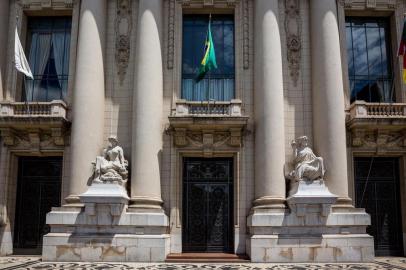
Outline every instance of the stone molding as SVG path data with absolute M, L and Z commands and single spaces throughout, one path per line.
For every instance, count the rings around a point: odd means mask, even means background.
M 346 9 L 350 9 L 359 10 L 366 9 L 387 10 L 392 10 L 396 9 L 397 4 L 397 0 L 339 0 L 338 3 Z
M 287 54 L 287 59 L 289 64 L 290 74 L 293 80 L 294 86 L 297 86 L 300 71 L 302 43 L 301 39 L 302 27 L 302 22 L 300 14 L 300 0 L 285 0 L 285 20 L 284 25 L 286 34 Z
M 18 4 L 24 9 L 36 10 L 47 9 L 51 8 L 52 9 L 72 9 L 74 5 L 75 5 L 77 0 L 18 0 Z
M 131 50 L 131 41 L 132 19 L 132 0 L 116 0 L 117 10 L 116 14 L 115 27 L 116 36 L 115 47 L 115 58 L 118 71 L 117 72 L 119 79 L 121 85 L 122 85 L 128 68 Z

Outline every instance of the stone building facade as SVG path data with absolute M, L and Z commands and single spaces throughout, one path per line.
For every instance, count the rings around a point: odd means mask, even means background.
M 1 0 L 0 8 L 0 254 L 42 254 L 44 260 L 75 261 L 163 261 L 170 254 L 193 252 L 218 252 L 247 254 L 253 262 L 370 261 L 374 255 L 404 255 L 404 234 L 406 230 L 405 177 L 406 86 L 401 81 L 402 61 L 397 56 L 406 4 L 403 0 L 71 0 Z M 116 136 L 128 162 L 129 179 L 126 184 L 92 182 L 92 162 L 101 155 L 110 135 Z M 324 160 L 325 174 L 316 181 L 288 181 L 288 174 L 295 162 L 291 149 L 292 139 L 307 135 L 309 146 Z M 203 41 L 210 13 L 220 69 L 198 85 L 191 78 L 201 55 L 196 54 L 195 45 Z M 15 27 L 19 34 L 34 74 L 34 80 L 28 80 L 15 70 L 13 60 Z

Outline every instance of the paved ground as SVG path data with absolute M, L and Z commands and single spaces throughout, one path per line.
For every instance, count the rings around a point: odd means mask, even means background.
M 141 270 L 185 270 L 190 269 L 217 270 L 263 270 L 307 270 L 305 269 L 318 270 L 406 270 L 406 258 L 384 257 L 378 258 L 372 263 L 358 264 L 354 263 L 340 264 L 258 264 L 254 263 L 238 264 L 185 264 L 133 263 L 57 263 L 41 262 L 40 257 L 0 257 L 0 269 L 14 270 L 18 269 L 33 270 L 47 269 L 64 270 L 98 270 L 111 269 L 126 270 L 130 269 Z

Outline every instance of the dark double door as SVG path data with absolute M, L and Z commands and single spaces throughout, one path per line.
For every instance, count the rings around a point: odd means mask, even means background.
M 366 212 L 371 215 L 371 226 L 368 226 L 367 232 L 374 237 L 375 253 L 378 256 L 387 256 L 392 255 L 396 256 L 403 255 L 400 198 L 399 171 L 399 158 L 367 157 L 358 157 L 354 159 L 355 176 L 356 206 L 361 208 L 365 208 Z
M 42 239 L 43 235 L 49 232 L 49 226 L 45 224 L 46 218 L 46 214 L 51 211 L 51 207 L 60 206 L 62 166 L 62 157 L 20 157 L 19 160 L 18 174 L 17 193 L 14 238 L 14 254 L 40 254 L 42 247 Z
M 183 205 L 182 228 L 182 238 L 183 252 L 233 252 L 233 160 L 230 158 L 214 158 L 210 159 L 196 158 L 184 158 L 183 177 Z

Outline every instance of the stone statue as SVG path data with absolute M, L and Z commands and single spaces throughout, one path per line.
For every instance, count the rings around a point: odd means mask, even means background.
M 325 172 L 323 161 L 322 157 L 317 157 L 312 150 L 308 145 L 308 140 L 307 136 L 302 136 L 292 141 L 291 145 L 293 150 L 294 159 L 293 163 L 295 168 L 287 175 L 287 178 L 293 181 L 297 182 L 302 180 L 307 181 L 322 180 Z
M 119 145 L 118 139 L 114 136 L 110 136 L 108 139 L 109 143 L 108 147 L 103 151 L 103 156 L 97 156 L 95 161 L 91 163 L 95 166 L 93 168 L 92 183 L 117 183 L 124 186 L 128 179 L 128 161 L 124 159 L 124 154 L 123 149 Z

